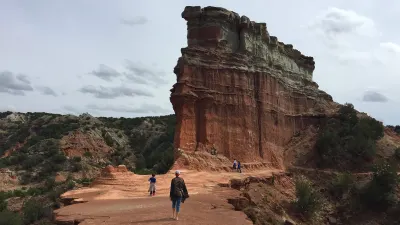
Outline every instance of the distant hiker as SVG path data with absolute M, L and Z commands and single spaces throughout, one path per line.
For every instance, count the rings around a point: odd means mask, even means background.
M 237 163 L 236 159 L 234 159 L 233 166 L 233 170 L 236 170 L 237 168 Z
M 179 177 L 180 175 L 180 171 L 178 170 L 174 172 L 176 177 L 171 180 L 170 194 L 170 198 L 172 202 L 173 215 L 172 218 L 176 220 L 178 220 L 178 216 L 180 211 L 180 206 L 181 202 L 184 203 L 184 202 L 189 196 L 185 183 L 183 179 Z
M 242 172 L 241 169 L 241 165 L 240 161 L 238 161 L 237 170 L 240 174 Z
M 156 182 L 155 173 L 154 175 L 153 173 L 151 178 L 149 178 L 150 184 L 149 190 L 150 194 L 150 196 L 154 196 L 156 191 Z

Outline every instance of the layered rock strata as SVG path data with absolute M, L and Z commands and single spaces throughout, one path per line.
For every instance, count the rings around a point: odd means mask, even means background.
M 177 117 L 177 123 L 175 137 L 175 148 L 186 155 L 199 151 L 206 151 L 212 154 L 221 154 L 228 158 L 250 163 L 259 162 L 267 163 L 278 168 L 283 166 L 283 146 L 298 132 L 325 115 L 325 111 L 332 103 L 331 96 L 318 89 L 318 85 L 312 80 L 315 63 L 312 57 L 304 55 L 289 44 L 285 44 L 269 34 L 265 23 L 255 23 L 245 16 L 240 17 L 237 13 L 216 7 L 187 6 L 181 16 L 187 21 L 187 47 L 181 49 L 181 55 L 174 70 L 178 80 L 171 90 L 170 99 Z

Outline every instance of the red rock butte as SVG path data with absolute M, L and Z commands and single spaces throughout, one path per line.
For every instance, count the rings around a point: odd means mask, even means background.
M 177 163 L 184 154 L 187 161 L 180 165 L 188 165 L 187 155 L 198 155 L 198 153 L 222 155 L 230 160 L 237 159 L 244 163 L 263 163 L 275 168 L 283 168 L 283 148 L 296 133 L 326 116 L 328 110 L 334 103 L 331 96 L 318 89 L 318 85 L 312 80 L 315 63 L 313 57 L 303 55 L 290 44 L 285 44 L 269 34 L 266 23 L 255 23 L 245 16 L 240 16 L 236 13 L 219 7 L 188 6 L 181 15 L 187 22 L 187 47 L 181 49 L 181 55 L 174 70 L 178 80 L 172 89 L 170 99 L 177 118 L 176 130 L 174 143 L 176 150 Z

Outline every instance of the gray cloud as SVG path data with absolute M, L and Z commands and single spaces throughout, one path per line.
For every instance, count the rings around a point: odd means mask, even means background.
M 41 94 L 46 95 L 50 95 L 55 97 L 59 95 L 52 89 L 50 87 L 42 86 L 43 87 L 39 87 L 37 88 Z
M 325 41 L 328 46 L 334 48 L 342 46 L 349 46 L 346 40 L 352 36 L 376 37 L 379 33 L 376 28 L 373 20 L 369 18 L 359 14 L 351 10 L 346 10 L 332 7 L 325 11 L 312 22 L 309 26 L 310 29 L 316 31 L 326 39 Z
M 110 81 L 114 78 L 121 76 L 121 74 L 117 71 L 114 69 L 103 64 L 100 64 L 97 70 L 93 70 L 93 71 L 89 73 L 97 77 L 106 81 Z
M 83 93 L 92 94 L 94 97 L 104 99 L 113 99 L 118 97 L 129 96 L 131 97 L 138 96 L 153 97 L 153 94 L 147 91 L 134 89 L 123 86 L 115 87 L 106 87 L 99 85 L 101 86 L 96 87 L 92 85 L 87 85 L 78 90 Z
M 155 71 L 154 69 L 137 62 L 133 62 L 126 59 L 125 66 L 128 72 L 124 74 L 128 80 L 129 80 L 135 83 L 153 85 L 165 84 L 168 81 L 165 79 L 166 73 L 161 71 Z
M 139 107 L 134 107 L 126 105 L 103 105 L 89 104 L 85 107 L 90 110 L 107 111 L 121 112 L 128 113 L 158 113 L 162 114 L 168 112 L 168 110 L 164 108 L 157 105 L 149 104 L 143 104 Z
M 365 91 L 362 100 L 366 102 L 387 102 L 388 100 L 388 98 L 382 94 L 374 91 Z
M 78 108 L 71 106 L 67 105 L 62 107 L 62 111 L 66 113 L 70 113 L 76 115 L 77 115 L 81 114 L 81 110 L 78 109 Z
M 130 26 L 143 25 L 147 23 L 148 23 L 148 19 L 146 17 L 140 16 L 138 17 L 136 17 L 128 19 L 121 19 L 121 24 L 122 24 Z
M 166 77 L 166 73 L 162 71 L 158 71 L 151 67 L 138 62 L 133 62 L 129 60 L 125 60 L 125 72 L 120 72 L 110 67 L 103 64 L 99 65 L 98 69 L 94 70 L 89 74 L 91 74 L 103 80 L 110 81 L 115 78 L 123 76 L 129 81 L 136 84 L 140 84 L 156 86 L 164 84 L 168 81 L 164 78 Z
M 27 91 L 33 91 L 33 86 L 32 88 L 31 83 L 26 75 L 24 75 L 20 74 L 16 75 L 9 71 L 3 71 L 1 72 L 0 73 L 0 92 L 7 93 L 14 95 L 25 95 L 26 90 Z

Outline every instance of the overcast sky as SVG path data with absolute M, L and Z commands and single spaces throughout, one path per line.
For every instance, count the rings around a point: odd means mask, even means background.
M 33 111 L 42 111 L 58 113 L 79 113 L 88 112 L 96 116 L 121 116 L 130 117 L 169 114 L 173 112 L 169 99 L 170 90 L 176 79 L 173 73 L 181 48 L 186 46 L 186 21 L 180 17 L 185 5 L 216 6 L 227 8 L 258 22 L 266 22 L 270 34 L 278 37 L 280 41 L 292 44 L 305 55 L 313 56 L 316 62 L 314 80 L 339 103 L 352 102 L 358 110 L 366 112 L 387 124 L 400 124 L 400 75 L 400 34 L 398 26 L 400 19 L 400 1 L 357 0 L 350 1 L 340 0 L 260 0 L 246 1 L 238 0 L 202 1 L 176 0 L 172 1 L 94 0 L 0 0 L 0 110 Z

